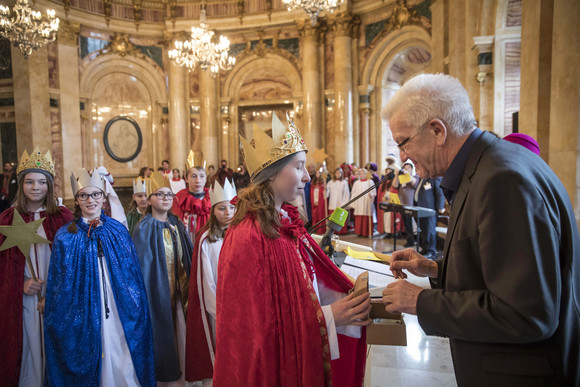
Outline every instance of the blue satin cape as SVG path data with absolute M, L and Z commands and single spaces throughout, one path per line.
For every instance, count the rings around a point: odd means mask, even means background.
M 133 233 L 133 240 L 136 247 L 148 297 L 154 338 L 155 370 L 158 381 L 167 382 L 178 380 L 181 375 L 176 339 L 174 333 L 175 324 L 173 317 L 163 235 L 163 229 L 168 228 L 170 224 L 176 226 L 179 233 L 183 255 L 182 263 L 189 278 L 193 247 L 185 228 L 181 222 L 176 216 L 169 214 L 168 223 L 157 220 L 147 213 L 137 225 Z
M 46 359 L 46 384 L 52 386 L 69 386 L 78 385 L 99 387 L 100 383 L 101 355 L 101 305 L 97 248 L 97 239 L 101 243 L 116 304 L 136 373 L 141 386 L 155 386 L 152 333 L 144 284 L 134 246 L 126 228 L 120 223 L 102 213 L 100 218 L 103 224 L 89 231 L 89 226 L 80 219 L 76 222 L 79 231 L 71 233 L 67 230 L 68 224 L 59 229 L 54 239 L 47 283 L 44 327 Z

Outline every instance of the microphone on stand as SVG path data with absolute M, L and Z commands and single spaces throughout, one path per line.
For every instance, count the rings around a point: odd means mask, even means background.
M 325 253 L 330 257 L 334 253 L 334 249 L 332 245 L 332 235 L 336 232 L 340 231 L 344 226 L 347 220 L 348 216 L 348 212 L 338 206 L 332 213 L 328 219 L 327 230 L 321 239 L 320 246 Z

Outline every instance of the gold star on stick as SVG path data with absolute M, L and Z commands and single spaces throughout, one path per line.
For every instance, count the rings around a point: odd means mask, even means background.
M 315 164 L 316 167 L 318 167 L 325 161 L 328 156 L 325 152 L 323 148 L 314 148 L 314 149 L 311 154 L 307 154 L 308 159 L 309 158 L 311 162 Z
M 28 267 L 34 280 L 37 281 L 36 277 L 30 258 L 30 245 L 37 243 L 51 243 L 47 239 L 37 234 L 37 230 L 46 218 L 42 218 L 27 224 L 22 218 L 18 211 L 15 208 L 13 216 L 13 221 L 11 226 L 0 226 L 0 233 L 7 237 L 0 247 L 0 251 L 4 251 L 13 247 L 17 247 L 22 253 L 25 256 Z M 40 299 L 40 293 L 38 293 L 39 301 Z

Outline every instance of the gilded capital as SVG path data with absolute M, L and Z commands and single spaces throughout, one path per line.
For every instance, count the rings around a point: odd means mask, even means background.
M 296 21 L 297 29 L 298 30 L 300 39 L 304 41 L 312 41 L 320 43 L 323 35 L 322 30 L 319 24 L 312 26 L 309 19 L 302 19 Z
M 349 12 L 344 12 L 337 14 L 330 20 L 335 36 L 344 36 L 353 38 L 357 37 L 360 24 L 360 20 L 358 16 L 354 16 Z
M 80 31 L 80 24 L 74 23 L 69 22 L 71 21 L 65 20 L 61 20 L 58 31 L 57 39 L 59 44 L 62 44 L 72 46 L 77 46 L 77 39 L 79 35 Z

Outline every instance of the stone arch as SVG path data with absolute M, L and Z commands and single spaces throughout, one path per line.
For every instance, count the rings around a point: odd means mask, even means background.
M 302 93 L 302 78 L 295 62 L 279 54 L 274 49 L 261 56 L 254 54 L 243 56 L 232 70 L 228 74 L 224 82 L 222 100 L 222 104 L 228 105 L 228 160 L 239 160 L 240 155 L 238 135 L 240 131 L 238 119 L 239 106 L 252 106 L 251 101 L 242 101 L 240 94 L 245 81 L 255 72 L 257 68 L 269 68 L 282 75 L 286 78 L 291 88 L 291 97 L 279 99 L 267 99 L 255 101 L 255 105 L 269 105 L 292 104 L 295 110 L 297 110 L 301 101 Z
M 130 179 L 138 174 L 139 168 L 145 165 L 153 165 L 154 160 L 158 159 L 165 140 L 161 130 L 162 107 L 167 102 L 167 90 L 162 69 L 144 58 L 106 54 L 91 60 L 87 59 L 80 64 L 80 97 L 85 107 L 82 115 L 83 151 L 87 158 L 87 167 L 103 165 L 119 180 L 121 185 L 126 186 L 131 184 Z M 143 145 L 140 153 L 135 160 L 127 163 L 120 163 L 109 157 L 104 148 L 102 141 L 103 128 L 113 115 L 122 115 L 135 116 L 143 136 Z M 96 108 L 95 102 L 102 104 L 106 95 L 111 108 L 110 113 Z M 125 93 L 115 94 L 120 90 L 125 90 Z M 106 91 L 109 86 L 111 91 Z
M 388 153 L 396 150 L 388 126 L 381 118 L 381 110 L 386 101 L 408 77 L 430 70 L 430 62 L 420 66 L 411 66 L 399 83 L 389 82 L 388 76 L 397 60 L 398 56 L 407 51 L 414 48 L 419 48 L 431 54 L 431 37 L 428 31 L 421 26 L 406 26 L 387 35 L 372 48 L 364 65 L 361 76 L 361 88 L 371 90 L 369 102 L 370 115 L 369 120 L 369 140 L 370 145 L 369 159 L 377 162 L 382 169 L 385 163 L 384 156 Z

